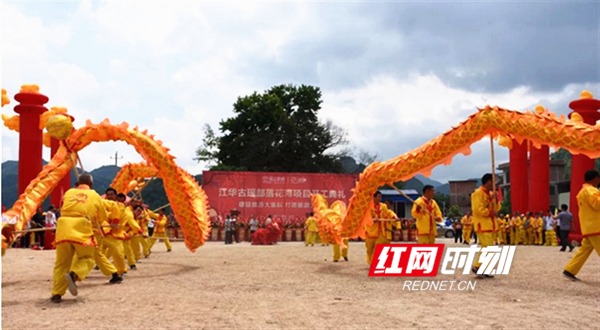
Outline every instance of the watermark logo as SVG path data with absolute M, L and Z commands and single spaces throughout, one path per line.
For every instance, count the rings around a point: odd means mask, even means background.
M 437 274 L 444 246 L 443 244 L 425 244 L 421 245 L 409 244 L 378 244 L 376 248 L 369 273 L 369 276 L 409 276 L 413 277 L 420 276 L 436 276 Z
M 442 274 L 447 275 L 453 275 L 458 270 L 462 270 L 462 274 L 469 274 L 476 263 L 476 256 L 481 264 L 477 271 L 478 275 L 508 275 L 511 267 L 516 247 L 512 246 L 490 246 L 482 248 L 475 245 L 468 247 L 449 247 L 446 252 L 439 268 L 444 250 L 444 244 L 379 244 L 376 248 L 368 276 L 373 276 L 436 277 L 440 268 Z

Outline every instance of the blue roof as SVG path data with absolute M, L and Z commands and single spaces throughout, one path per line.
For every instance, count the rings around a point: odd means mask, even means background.
M 382 194 L 382 201 L 400 202 L 410 203 L 410 200 L 409 200 L 405 197 L 395 190 L 379 190 Z M 420 195 L 416 190 L 410 189 L 406 189 L 408 190 L 400 190 L 404 193 L 414 200 L 415 200 L 420 197 Z

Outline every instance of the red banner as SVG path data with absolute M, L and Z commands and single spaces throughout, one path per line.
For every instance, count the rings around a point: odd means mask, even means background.
M 242 216 L 247 218 L 253 215 L 265 217 L 271 215 L 284 221 L 298 217 L 303 218 L 307 212 L 311 212 L 310 193 L 323 194 L 331 203 L 335 200 L 342 200 L 347 204 L 351 195 L 351 189 L 355 187 L 355 183 L 359 175 L 347 174 L 286 173 L 211 171 L 203 171 L 202 187 L 207 193 L 210 207 L 220 215 L 226 214 L 233 210 L 238 210 Z

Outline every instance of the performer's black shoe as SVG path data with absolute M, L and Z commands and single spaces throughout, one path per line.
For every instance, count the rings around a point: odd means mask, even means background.
M 59 303 L 63 300 L 62 299 L 60 295 L 55 295 L 51 297 L 51 301 L 54 303 Z
M 171 252 L 173 250 L 170 249 L 168 250 L 167 251 L 167 252 Z
M 336 263 L 340 260 L 333 260 L 333 262 L 337 262 Z
M 348 257 L 344 257 L 345 262 L 346 261 L 350 261 L 348 259 Z
M 479 278 L 486 278 L 486 276 L 482 274 L 478 274 L 477 271 L 478 273 L 478 268 L 473 267 L 472 270 L 473 273 Z
M 99 270 L 99 269 L 98 265 L 95 265 L 94 268 L 94 270 Z
M 136 265 L 130 265 L 130 269 L 133 270 L 137 270 L 137 269 Z
M 570 247 L 569 252 L 572 252 L 574 248 L 575 247 Z
M 69 292 L 74 296 L 76 296 L 78 295 L 78 291 L 76 283 L 75 284 L 76 279 L 76 275 L 74 272 L 70 272 L 70 273 L 65 274 L 65 279 L 67 280 L 68 288 Z
M 109 281 L 109 283 L 113 284 L 117 283 L 121 283 L 123 280 L 123 278 L 122 277 L 117 274 L 119 273 L 114 273 L 113 272 L 112 277 Z
M 565 270 L 564 272 L 563 270 L 563 275 L 567 278 L 573 281 L 580 281 L 580 279 L 576 277 L 576 276 Z

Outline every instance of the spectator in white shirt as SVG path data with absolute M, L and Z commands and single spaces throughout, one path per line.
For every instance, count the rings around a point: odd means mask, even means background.
M 251 220 L 249 222 L 250 230 L 250 234 L 253 234 L 258 228 L 258 221 L 253 214 L 251 217 Z

